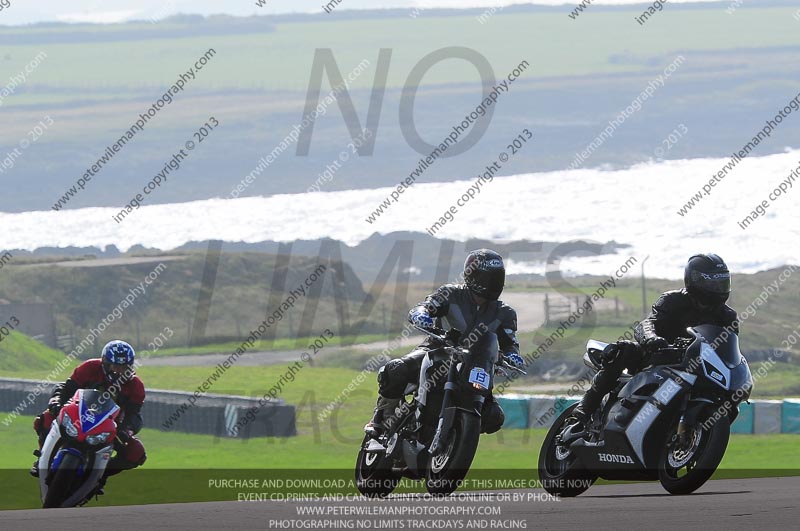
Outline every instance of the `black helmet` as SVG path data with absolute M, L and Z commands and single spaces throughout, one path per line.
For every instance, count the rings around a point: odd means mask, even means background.
M 725 263 L 717 254 L 696 254 L 690 258 L 685 268 L 684 280 L 686 289 L 702 306 L 719 306 L 727 302 L 731 289 L 731 278 L 729 270 Z
M 492 300 L 497 300 L 503 290 L 505 278 L 505 267 L 501 255 L 494 251 L 487 249 L 478 249 L 470 252 L 465 260 L 464 269 L 464 281 L 468 289 L 475 295 Z

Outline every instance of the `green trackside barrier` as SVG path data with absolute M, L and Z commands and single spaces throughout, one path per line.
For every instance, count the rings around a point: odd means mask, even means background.
M 739 407 L 739 414 L 731 427 L 731 433 L 742 434 L 752 434 L 754 430 L 754 408 L 752 403 L 742 402 Z
M 754 419 L 753 434 L 772 434 L 781 432 L 781 421 L 782 401 L 778 400 L 753 400 L 754 412 Z
M 505 421 L 503 425 L 503 429 L 523 429 L 528 428 L 528 397 L 519 395 L 510 395 L 502 397 L 497 397 L 498 402 L 503 409 L 505 414 Z
M 800 434 L 800 399 L 785 399 L 783 403 L 781 425 L 781 433 Z
M 559 415 L 568 408 L 579 401 L 579 399 L 571 397 L 558 397 L 555 403 L 556 415 Z

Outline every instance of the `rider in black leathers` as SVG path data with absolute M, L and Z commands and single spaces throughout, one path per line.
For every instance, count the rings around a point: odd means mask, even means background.
M 613 389 L 625 368 L 632 375 L 648 365 L 649 355 L 674 342 L 676 338 L 687 336 L 686 328 L 702 324 L 710 324 L 730 328 L 738 334 L 738 320 L 736 311 L 725 304 L 731 291 L 730 273 L 724 261 L 717 254 L 699 254 L 691 257 L 686 265 L 684 275 L 685 289 L 669 291 L 661 295 L 652 308 L 651 314 L 637 325 L 634 331 L 636 342 L 622 341 L 608 345 L 602 354 L 602 367 L 592 380 L 591 387 L 586 391 L 579 404 L 573 411 L 572 416 L 579 429 L 585 427 L 589 417 L 599 406 L 604 396 Z M 580 431 L 573 428 L 572 432 Z
M 519 344 L 516 337 L 517 321 L 516 311 L 498 299 L 504 287 L 505 269 L 502 257 L 496 252 L 485 249 L 469 252 L 464 265 L 464 285 L 446 284 L 427 297 L 424 301 L 410 310 L 408 319 L 413 324 L 438 333 L 444 333 L 443 328 L 460 331 L 459 337 L 455 338 L 461 346 L 467 346 L 470 337 L 490 331 L 497 334 L 500 354 L 517 367 L 525 364 L 519 353 Z M 397 408 L 408 384 L 419 380 L 421 389 L 425 382 L 421 370 L 426 354 L 436 346 L 429 337 L 413 351 L 400 359 L 393 359 L 378 371 L 379 396 L 373 417 L 365 427 L 365 432 L 376 438 L 387 427 L 389 414 Z M 504 414 L 499 404 L 491 396 L 486 400 L 482 413 L 481 432 L 492 433 L 500 429 L 504 420 Z

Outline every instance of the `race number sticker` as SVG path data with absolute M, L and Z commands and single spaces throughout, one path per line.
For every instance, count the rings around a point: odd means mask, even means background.
M 469 382 L 474 384 L 479 387 L 483 389 L 488 389 L 489 385 L 489 374 L 482 368 L 478 367 L 474 367 L 471 371 L 469 377 Z

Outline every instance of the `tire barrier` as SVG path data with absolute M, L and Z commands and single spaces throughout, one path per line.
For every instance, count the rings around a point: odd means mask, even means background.
M 297 435 L 295 406 L 287 404 L 282 400 L 272 400 L 262 407 L 258 399 L 241 396 L 206 394 L 197 399 L 194 407 L 188 409 L 172 422 L 168 431 L 247 439 L 257 437 L 288 437 Z M 34 380 L 0 378 L 0 412 L 11 413 L 6 417 L 0 416 L 0 421 L 14 422 L 16 415 L 34 416 L 45 410 L 55 384 L 49 384 Z M 177 407 L 186 402 L 193 393 L 148 389 L 142 412 L 145 428 L 166 430 L 164 425 L 176 411 Z M 253 418 L 241 429 L 234 428 L 243 417 L 257 410 Z
M 781 400 L 753 400 L 749 403 L 741 403 L 739 414 L 731 429 L 732 433 L 741 434 L 800 434 L 800 397 Z M 510 394 L 497 398 L 506 413 L 506 420 L 503 429 L 549 428 L 560 414 L 567 408 L 578 401 L 580 397 L 574 397 L 547 395 L 530 395 Z

